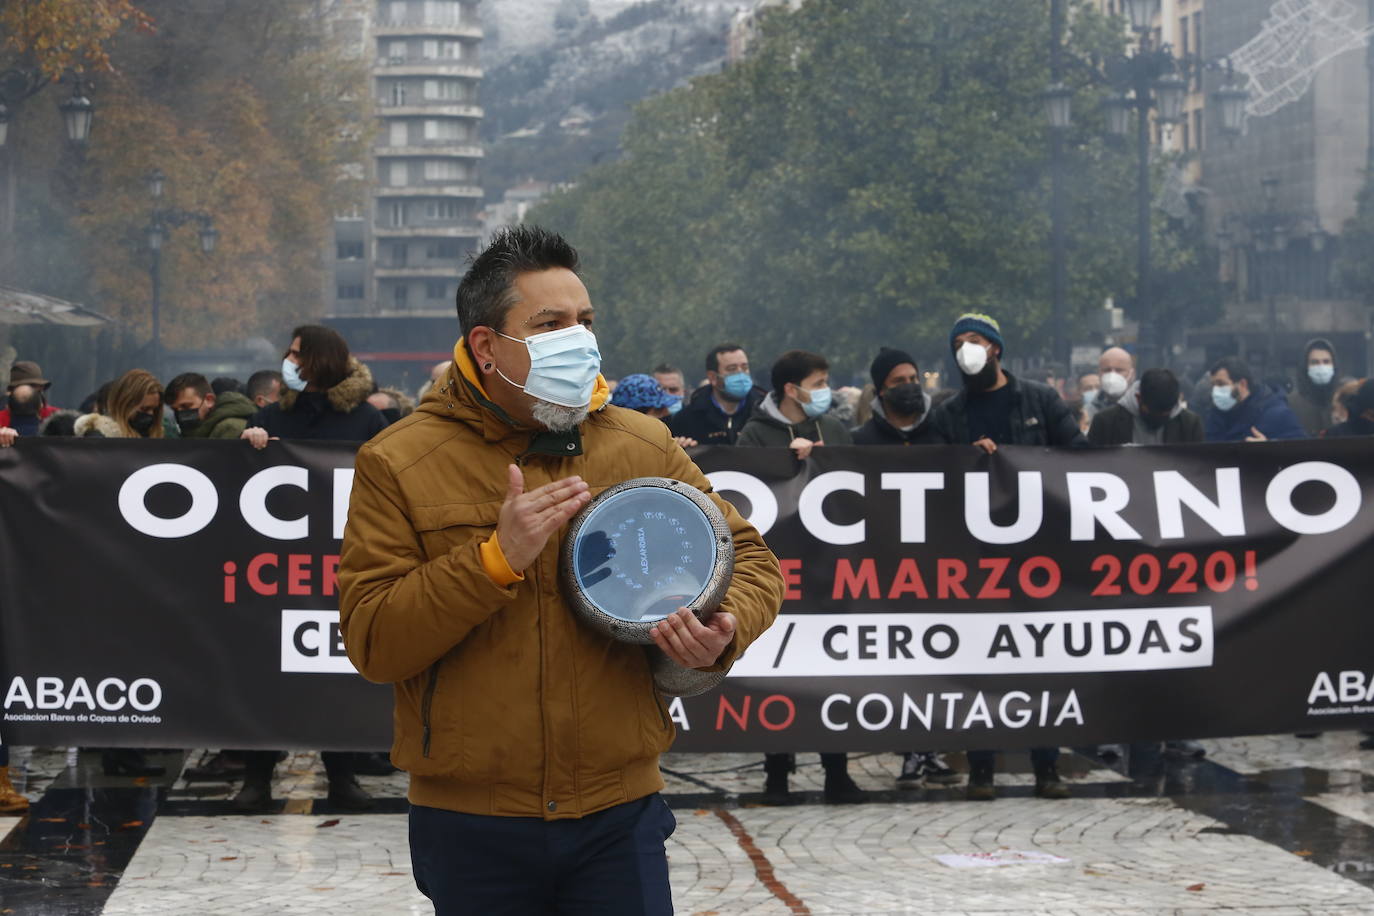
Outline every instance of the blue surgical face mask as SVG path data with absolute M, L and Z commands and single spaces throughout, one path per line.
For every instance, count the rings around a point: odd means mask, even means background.
M 1309 365 L 1308 372 L 1309 377 L 1313 383 L 1320 386 L 1324 386 L 1330 384 L 1334 378 L 1334 374 L 1335 370 L 1333 365 L 1325 364 Z
M 832 390 L 828 387 L 810 391 L 810 400 L 801 404 L 803 410 L 807 417 L 814 419 L 828 411 L 832 401 Z
M 307 381 L 301 378 L 300 373 L 299 366 L 289 359 L 284 359 L 282 366 L 283 383 L 291 390 L 299 392 L 304 391 L 307 385 Z
M 1238 402 L 1234 393 L 1234 386 L 1213 386 L 1212 393 L 1212 399 L 1215 406 L 1220 410 L 1224 412 L 1233 409 Z
M 682 410 L 683 400 L 680 398 L 666 406 L 670 416 L 674 416 Z
M 742 400 L 749 394 L 753 387 L 753 378 L 748 372 L 737 372 L 725 376 L 723 385 L 726 395 L 737 400 Z
M 533 397 L 562 407 L 577 408 L 589 406 L 600 369 L 600 356 L 596 338 L 590 330 L 580 324 L 519 339 L 497 332 L 502 337 L 525 345 L 529 353 L 530 368 L 524 385 L 516 384 L 496 367 L 502 379 Z

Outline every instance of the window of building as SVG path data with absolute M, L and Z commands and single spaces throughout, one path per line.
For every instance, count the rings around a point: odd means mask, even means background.
M 1200 108 L 1193 111 L 1192 115 L 1193 121 L 1193 133 L 1195 148 L 1199 151 L 1203 150 L 1204 139 L 1204 110 Z
M 1188 118 L 1185 116 L 1180 125 L 1181 131 L 1181 146 L 1182 150 L 1186 151 L 1190 149 L 1191 135 L 1190 137 L 1191 129 Z
M 428 260 L 455 260 L 460 257 L 461 249 L 458 240 L 437 240 L 427 245 L 426 252 Z
M 426 202 L 425 208 L 426 218 L 430 220 L 441 221 L 457 221 L 460 217 L 459 201 L 447 200 L 431 200 Z
M 461 58 L 462 54 L 460 42 L 452 40 L 425 40 L 423 44 L 424 58 L 431 60 L 456 60 Z
M 393 147 L 401 147 L 407 145 L 408 141 L 408 128 L 405 121 L 392 121 L 389 126 L 389 144 Z
M 341 300 L 359 300 L 363 298 L 363 285 L 339 285 L 337 288 L 337 298 Z
M 389 22 L 393 24 L 405 24 L 407 13 L 407 4 L 402 0 L 393 0 L 388 5 L 387 13 Z
M 430 79 L 423 82 L 423 97 L 428 100 L 461 101 L 466 99 L 465 87 L 461 81 L 452 79 Z
M 424 178 L 428 181 L 461 180 L 466 176 L 462 163 L 452 160 L 424 160 Z
M 388 174 L 390 187 L 402 187 L 408 184 L 409 171 L 407 162 L 403 161 L 393 161 L 388 164 Z
M 459 3 L 454 0 L 425 0 L 425 24 L 440 25 L 456 25 L 460 23 L 461 9 Z
M 403 267 L 407 266 L 408 256 L 408 246 L 404 243 L 396 243 L 389 246 L 389 257 L 388 266 L 393 267 Z
M 443 281 L 427 281 L 426 288 L 427 298 L 432 301 L 437 300 L 441 301 L 448 299 L 448 291 L 447 284 Z
M 466 141 L 468 137 L 468 131 L 465 125 L 455 120 L 426 120 L 424 124 L 424 136 L 427 141 Z
M 1178 20 L 1178 45 L 1182 55 L 1186 56 L 1190 53 L 1189 46 L 1189 37 L 1190 26 L 1189 17 L 1185 15 Z
M 358 260 L 363 258 L 364 252 L 364 245 L 362 241 L 348 241 L 346 242 L 337 242 L 336 247 L 338 260 Z
M 406 225 L 406 207 L 404 202 L 400 201 L 396 201 L 391 204 L 389 216 L 390 218 L 390 225 L 393 227 L 402 227 Z
M 406 87 L 405 83 L 400 81 L 391 83 L 389 99 L 392 106 L 404 106 L 406 103 Z
M 396 40 L 387 42 L 387 56 L 393 62 L 405 60 L 408 56 L 406 41 Z
M 403 309 L 407 306 L 408 292 L 408 287 L 403 284 L 392 287 L 392 297 L 393 305 L 398 309 Z

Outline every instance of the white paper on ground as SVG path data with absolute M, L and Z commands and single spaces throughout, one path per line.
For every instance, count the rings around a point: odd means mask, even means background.
M 975 868 L 998 867 L 1033 864 L 1060 864 L 1069 863 L 1069 859 L 1043 852 L 1008 850 L 1004 849 L 989 853 L 945 854 L 935 856 L 936 860 L 950 868 Z

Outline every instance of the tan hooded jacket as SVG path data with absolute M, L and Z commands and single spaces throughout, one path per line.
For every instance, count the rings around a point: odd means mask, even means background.
M 610 640 L 577 622 L 559 590 L 559 532 L 522 577 L 509 570 L 493 536 L 507 486 L 507 464 L 521 465 L 527 490 L 576 474 L 588 482 L 593 495 L 634 476 L 664 476 L 710 491 L 710 484 L 659 420 L 606 404 L 609 392 L 600 378 L 591 416 L 576 431 L 563 435 L 520 428 L 485 395 L 461 340 L 448 379 L 430 391 L 417 411 L 374 437 L 359 451 L 339 574 L 342 628 L 349 657 L 366 679 L 395 684 L 393 761 L 411 774 L 411 803 L 474 814 L 576 818 L 661 790 L 658 757 L 675 739 L 666 704 L 654 690 L 645 648 Z M 718 664 L 727 667 L 775 619 L 784 588 L 777 561 L 756 531 L 728 502 L 712 494 L 735 535 L 735 575 L 722 607 L 739 620 L 735 637 Z

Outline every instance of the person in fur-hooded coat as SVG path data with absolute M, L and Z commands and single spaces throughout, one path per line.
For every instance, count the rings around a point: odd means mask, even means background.
M 247 438 L 253 428 L 265 429 L 267 437 L 288 440 L 303 439 L 365 442 L 388 425 L 383 413 L 366 402 L 373 389 L 372 375 L 366 366 L 350 355 L 342 338 L 330 329 L 317 326 L 297 328 L 284 366 L 291 365 L 295 371 L 286 372 L 286 389 L 279 401 L 260 409 L 249 421 L 242 437 Z M 317 334 L 315 328 L 329 334 Z

